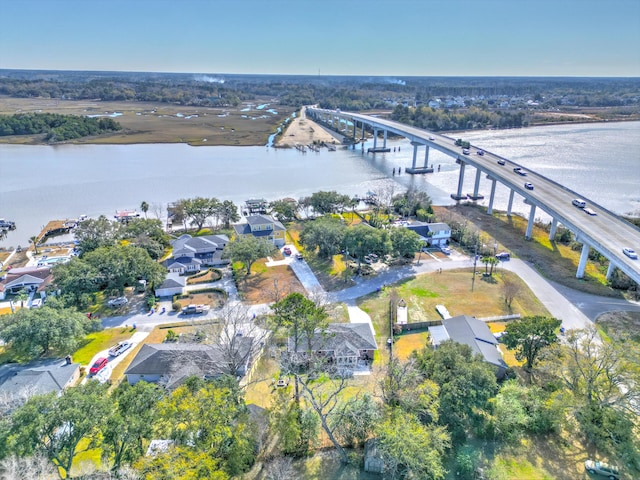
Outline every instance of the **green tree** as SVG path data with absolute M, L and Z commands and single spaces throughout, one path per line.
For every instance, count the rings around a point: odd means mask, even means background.
M 216 213 L 222 222 L 225 229 L 230 228 L 230 223 L 239 221 L 240 219 L 237 206 L 231 201 L 226 200 L 217 204 Z
M 483 418 L 481 413 L 488 408 L 488 401 L 497 393 L 497 382 L 495 374 L 495 367 L 485 362 L 480 354 L 474 354 L 469 346 L 450 341 L 441 343 L 436 350 L 428 347 L 414 354 L 417 360 L 419 369 L 427 379 L 434 381 L 439 387 L 439 421 L 448 426 L 455 440 L 460 441 L 465 438 L 467 432 L 480 426 Z
M 341 212 L 351 204 L 351 196 L 340 194 L 335 191 L 320 191 L 312 194 L 310 198 L 310 203 L 314 211 L 318 215 L 322 215 Z
M 49 354 L 51 349 L 63 354 L 73 352 L 76 348 L 80 339 L 86 334 L 99 328 L 99 321 L 89 319 L 83 314 L 73 309 L 53 309 L 46 305 L 38 309 L 20 309 L 14 314 L 4 317 L 0 327 L 0 337 L 18 351 L 23 352 L 31 357 Z
M 34 252 L 37 256 L 38 254 L 38 238 L 37 236 L 33 236 L 29 238 L 29 242 L 34 245 Z
M 306 223 L 300 235 L 300 242 L 307 250 L 313 252 L 317 249 L 318 255 L 322 258 L 329 258 L 333 255 L 339 253 L 341 244 L 342 244 L 346 228 L 339 219 L 329 216 L 325 216 Z
M 377 429 L 377 438 L 379 451 L 384 461 L 384 477 L 391 479 L 412 479 L 439 480 L 445 478 L 446 470 L 444 464 L 444 455 L 450 444 L 449 435 L 444 427 L 432 424 L 426 425 L 420 422 L 416 416 L 404 412 L 396 408 L 386 420 Z
M 382 416 L 380 405 L 374 400 L 370 394 L 366 393 L 360 397 L 353 398 L 340 405 L 336 414 L 331 420 L 332 426 L 337 436 L 345 445 L 359 446 L 364 446 L 365 441 L 373 435 L 374 431 Z
M 249 468 L 254 461 L 256 446 L 255 433 L 250 423 L 245 405 L 238 393 L 232 389 L 218 386 L 216 383 L 193 379 L 177 388 L 159 403 L 159 414 L 158 425 L 162 433 L 176 442 L 178 447 L 189 447 L 197 451 L 205 452 L 214 459 L 219 460 L 221 468 L 230 476 L 238 475 Z
M 392 228 L 390 232 L 390 237 L 393 255 L 397 257 L 409 257 L 413 258 L 414 254 L 419 251 L 423 243 L 421 237 L 415 232 L 407 228 L 401 227 Z
M 132 386 L 125 381 L 112 393 L 111 398 L 114 404 L 114 408 L 108 418 L 103 430 L 103 450 L 113 459 L 112 470 L 117 471 L 123 463 L 131 464 L 145 453 L 143 441 L 151 439 L 153 435 L 154 421 L 156 417 L 156 406 L 162 393 L 156 385 L 141 381 Z
M 87 262 L 77 257 L 73 257 L 69 262 L 55 265 L 52 270 L 55 286 L 61 290 L 63 298 L 67 304 L 82 307 L 87 307 L 89 299 L 89 294 L 98 291 L 101 284 L 101 280 L 97 269 Z
M 102 247 L 94 250 L 81 258 L 96 270 L 100 284 L 100 288 L 112 291 L 123 292 L 125 287 L 135 285 L 139 279 L 147 280 L 149 285 L 160 285 L 166 276 L 166 269 L 151 258 L 145 249 L 129 245 L 112 247 Z
M 296 216 L 298 208 L 298 203 L 293 199 L 280 199 L 282 200 L 277 200 L 270 203 L 270 207 L 275 217 L 279 220 L 283 222 L 290 222 L 296 219 Z
M 328 326 L 328 315 L 325 309 L 296 291 L 283 299 L 271 305 L 274 316 L 274 325 L 276 329 L 283 328 L 291 339 L 293 352 L 288 352 L 293 356 L 283 366 L 286 373 L 297 371 L 297 353 L 303 346 L 305 351 L 312 351 L 312 340 L 316 331 L 324 329 Z M 295 375 L 295 393 L 294 397 L 299 403 L 299 377 Z
M 10 451 L 21 456 L 26 456 L 41 451 L 62 471 L 61 478 L 67 478 L 77 451 L 79 443 L 84 440 L 96 441 L 109 413 L 111 400 L 107 395 L 107 386 L 96 382 L 90 382 L 67 390 L 61 397 L 54 394 L 38 395 L 31 398 L 14 412 L 11 418 L 10 435 L 8 439 Z
M 351 255 L 357 258 L 357 272 L 360 272 L 362 260 L 366 255 L 373 253 L 377 254 L 381 256 L 388 254 L 391 250 L 392 246 L 389 235 L 386 231 L 373 228 L 367 225 L 360 224 L 346 230 L 343 241 L 343 245 L 346 251 Z
M 540 316 L 534 316 L 532 317 L 527 317 L 508 323 L 505 332 L 501 340 L 507 347 L 516 351 L 516 358 L 521 361 L 525 359 L 525 369 L 530 373 L 534 365 L 540 354 L 541 350 L 557 342 L 558 338 L 556 332 L 562 323 L 558 319 Z
M 269 412 L 270 422 L 272 427 L 279 437 L 279 447 L 284 454 L 300 457 L 308 455 L 317 444 L 319 432 L 319 420 L 314 411 L 308 409 L 303 410 L 299 403 L 292 401 L 285 391 L 280 391 L 278 397 L 277 401 L 273 402 L 272 407 Z
M 142 201 L 140 207 L 140 208 L 145 215 L 145 220 L 147 217 L 147 213 L 149 209 L 149 205 L 146 201 Z
M 251 235 L 244 235 L 226 244 L 223 254 L 223 258 L 230 258 L 232 262 L 242 262 L 246 269 L 246 274 L 250 276 L 252 264 L 257 260 L 272 254 L 276 251 L 276 247 L 272 243 L 267 240 L 258 238 Z
M 97 219 L 88 219 L 80 223 L 74 230 L 74 236 L 79 243 L 78 246 L 83 255 L 101 247 L 105 247 L 114 246 L 120 237 L 120 231 L 121 227 L 119 223 L 108 220 L 103 214 Z
M 209 198 L 197 197 L 192 199 L 188 199 L 185 201 L 184 210 L 186 217 L 190 219 L 192 224 L 196 226 L 197 231 L 200 231 L 203 227 L 206 221 L 216 213 L 219 207 L 219 201 L 215 198 Z

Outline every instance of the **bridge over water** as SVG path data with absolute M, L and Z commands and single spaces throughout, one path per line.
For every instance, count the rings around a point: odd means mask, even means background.
M 630 248 L 640 252 L 640 229 L 583 195 L 571 190 L 564 186 L 517 163 L 473 145 L 464 150 L 453 138 L 377 117 L 352 113 L 314 108 L 306 108 L 306 115 L 319 123 L 323 124 L 356 141 L 360 139 L 364 148 L 365 130 L 373 131 L 373 152 L 386 150 L 388 132 L 407 138 L 413 147 L 413 158 L 412 167 L 406 169 L 406 173 L 420 174 L 434 171 L 429 166 L 429 149 L 435 149 L 455 159 L 460 166 L 457 191 L 451 195 L 453 199 L 459 200 L 469 198 L 473 200 L 483 198 L 479 192 L 483 175 L 490 184 L 490 194 L 487 213 L 492 215 L 495 192 L 498 184 L 509 189 L 507 215 L 511 215 L 512 206 L 515 194 L 522 196 L 530 207 L 526 238 L 531 237 L 536 212 L 538 207 L 553 219 L 549 239 L 554 239 L 558 224 L 562 224 L 574 233 L 577 241 L 583 244 L 576 277 L 583 278 L 590 247 L 597 251 L 610 261 L 606 277 L 611 278 L 614 268 L 618 268 L 640 285 L 640 259 L 632 259 L 623 254 L 623 248 Z M 475 168 L 475 180 L 473 192 L 468 194 L 461 193 L 466 167 Z M 572 201 L 577 198 L 583 199 L 592 215 L 573 205 Z M 519 167 L 527 176 L 516 173 L 514 169 Z M 532 183 L 533 190 L 527 189 L 524 183 Z M 424 158 L 422 166 L 418 165 L 419 158 Z M 597 179 L 594 179 L 594 188 L 597 188 Z M 382 139 L 382 148 L 377 144 Z M 419 155 L 420 149 L 424 149 L 424 153 Z

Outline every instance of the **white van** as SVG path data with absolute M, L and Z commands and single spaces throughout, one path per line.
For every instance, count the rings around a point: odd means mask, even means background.
M 574 199 L 572 202 L 573 205 L 579 208 L 583 208 L 586 206 L 586 202 L 584 200 L 578 199 Z

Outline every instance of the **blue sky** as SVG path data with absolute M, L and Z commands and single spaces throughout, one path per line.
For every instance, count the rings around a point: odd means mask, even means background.
M 99 70 L 228 73 L 325 74 L 407 76 L 411 75 L 514 76 L 640 76 L 640 0 L 295 0 L 0 0 L 0 68 L 78 70 Z

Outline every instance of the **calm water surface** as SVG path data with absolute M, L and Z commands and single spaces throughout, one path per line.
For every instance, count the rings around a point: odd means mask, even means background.
M 270 200 L 286 197 L 299 198 L 320 190 L 334 190 L 353 195 L 390 188 L 399 193 L 411 185 L 427 191 L 436 204 L 451 204 L 450 194 L 456 190 L 459 169 L 452 159 L 438 152 L 431 151 L 430 163 L 441 167 L 440 172 L 424 176 L 392 175 L 392 168 L 411 166 L 412 148 L 406 139 L 388 142 L 391 147 L 399 147 L 400 151 L 369 156 L 359 149 L 303 154 L 298 151 L 260 147 L 193 147 L 178 144 L 128 145 L 76 145 L 40 146 L 0 145 L 0 217 L 16 221 L 18 226 L 1 245 L 25 245 L 49 220 L 75 218 L 81 214 L 111 216 L 118 210 L 139 208 L 141 201 L 164 205 L 181 197 L 212 196 L 241 204 L 248 198 L 263 197 Z M 582 196 L 621 214 L 640 212 L 640 122 L 554 126 L 502 131 L 480 131 L 452 135 L 464 138 L 488 150 L 511 159 L 576 191 Z M 494 208 L 507 209 L 508 189 L 498 184 Z M 472 190 L 476 173 L 470 167 L 466 172 L 464 192 Z M 514 211 L 528 212 L 520 198 L 514 202 Z M 490 184 L 483 178 L 480 191 L 488 197 Z

